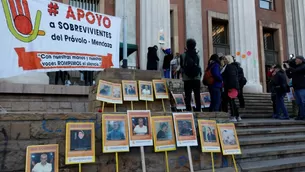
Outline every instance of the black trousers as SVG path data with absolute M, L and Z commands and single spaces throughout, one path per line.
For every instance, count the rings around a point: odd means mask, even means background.
M 243 94 L 243 89 L 242 87 L 239 91 L 238 97 L 239 101 L 239 107 L 241 108 L 245 108 L 245 102 Z
M 238 118 L 239 116 L 239 111 L 236 104 L 235 99 L 233 99 L 229 97 L 228 98 L 228 93 L 226 90 L 224 93 L 223 91 L 222 98 L 222 109 L 224 112 L 228 112 L 228 105 L 229 103 L 231 114 L 231 116 Z
M 60 78 L 62 82 L 62 84 L 65 84 L 65 81 L 66 79 L 70 80 L 70 76 L 68 72 L 66 71 L 57 71 L 55 75 L 55 83 L 57 86 L 59 79 Z M 67 78 L 66 77 L 67 75 Z
M 200 89 L 200 80 L 191 80 L 187 81 L 184 81 L 185 100 L 186 105 L 186 109 L 187 111 L 191 111 L 192 109 L 191 104 L 192 94 L 192 90 L 194 93 L 195 100 L 196 106 L 195 111 L 198 112 L 202 111 L 201 110 Z
M 273 110 L 273 114 L 276 114 L 276 95 L 275 94 L 273 95 L 272 93 L 271 97 Z

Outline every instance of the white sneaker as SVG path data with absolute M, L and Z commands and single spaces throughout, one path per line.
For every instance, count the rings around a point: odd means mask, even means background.
M 237 121 L 242 121 L 241 117 L 239 117 L 238 116 Z
M 230 119 L 230 122 L 237 122 L 236 118 L 234 117 L 230 117 L 229 121 Z

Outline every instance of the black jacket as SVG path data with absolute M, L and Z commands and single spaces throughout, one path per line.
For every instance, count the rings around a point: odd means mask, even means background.
M 235 63 L 231 63 L 237 68 L 238 74 L 238 80 L 240 88 L 242 88 L 246 85 L 247 81 L 244 75 L 244 72 L 242 67 L 241 67 L 239 62 L 233 62 Z
M 163 69 L 170 69 L 170 63 L 173 58 L 173 55 L 171 54 L 167 54 L 169 55 L 165 55 L 164 58 L 163 65 Z
M 148 49 L 147 58 L 147 70 L 157 70 L 158 68 L 158 63 L 159 59 L 157 53 L 157 49 L 153 47 L 149 47 Z
M 302 65 L 299 65 L 295 68 L 290 68 L 286 70 L 286 75 L 287 73 L 288 78 L 292 78 L 292 85 L 295 91 L 296 90 L 305 89 L 305 64 L 300 64 Z
M 278 93 L 285 93 L 287 92 L 289 88 L 287 82 L 286 76 L 284 71 L 282 70 L 279 71 L 274 75 L 272 81 L 274 82 L 272 82 L 274 89 L 275 92 Z
M 239 90 L 240 86 L 239 88 L 238 75 L 238 71 L 235 65 L 233 64 L 228 64 L 225 69 L 226 70 L 222 73 L 224 88 L 225 92 L 226 91 L 230 89 L 234 89 L 232 88 Z

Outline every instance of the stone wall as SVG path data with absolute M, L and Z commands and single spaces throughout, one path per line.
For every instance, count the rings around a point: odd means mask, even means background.
M 0 115 L 0 172 L 24 172 L 26 148 L 30 145 L 53 144 L 59 144 L 60 148 L 60 157 L 59 162 L 61 171 L 70 172 L 77 172 L 77 166 L 72 165 L 68 166 L 64 165 L 65 147 L 65 123 L 70 121 L 71 122 L 94 122 L 96 130 L 96 163 L 83 165 L 83 172 L 111 172 L 115 171 L 115 158 L 114 154 L 103 154 L 101 148 L 101 118 L 102 114 L 98 113 L 41 113 L 26 112 L 22 113 L 5 113 Z M 119 153 L 119 167 L 121 172 L 141 172 L 140 148 L 131 148 L 129 153 Z M 180 172 L 189 171 L 188 157 L 187 156 L 186 148 L 178 148 L 177 150 L 169 153 L 169 157 L 170 171 Z M 145 147 L 146 164 L 148 172 L 156 172 L 165 171 L 164 157 L 164 153 L 155 153 L 152 147 Z M 192 155 L 194 167 L 195 170 L 206 169 L 211 169 L 211 159 L 209 153 L 201 153 L 200 147 L 192 147 Z M 221 154 L 214 154 L 216 167 L 221 167 L 232 166 L 231 157 L 222 156 Z M 213 119 L 217 119 L 221 121 L 226 119 L 227 115 L 223 113 L 197 113 L 198 118 Z M 171 113 L 151 113 L 154 115 L 171 115 Z
M 6 111 L 11 112 L 25 112 L 29 111 L 34 112 L 88 112 L 88 97 L 89 87 L 79 86 L 73 86 L 51 85 L 44 85 L 22 84 L 13 84 L 4 82 L 0 82 L 0 104 Z

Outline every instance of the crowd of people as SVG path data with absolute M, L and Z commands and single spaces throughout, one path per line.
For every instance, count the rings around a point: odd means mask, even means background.
M 208 64 L 203 76 L 199 61 L 199 57 L 196 48 L 196 41 L 193 39 L 188 39 L 186 43 L 186 48 L 183 54 L 176 53 L 175 58 L 171 53 L 170 49 L 163 49 L 164 54 L 165 54 L 163 66 L 164 74 L 165 78 L 171 78 L 178 79 L 181 75 L 184 83 L 186 111 L 191 111 L 192 109 L 191 105 L 192 91 L 194 94 L 196 106 L 194 111 L 201 112 L 200 98 L 201 78 L 203 83 L 203 84 L 207 86 L 211 97 L 211 102 L 209 110 L 211 112 L 223 111 L 228 113 L 230 106 L 230 121 L 234 122 L 241 121 L 241 117 L 239 115 L 239 109 L 245 108 L 245 102 L 243 94 L 244 86 L 248 83 L 240 63 L 236 61 L 235 57 L 231 55 L 213 54 L 209 59 Z M 296 120 L 305 120 L 305 60 L 303 56 L 297 56 L 284 63 L 283 67 L 280 65 L 275 65 L 270 68 L 267 75 L 269 83 L 268 84 L 268 89 L 271 93 L 271 97 L 273 104 L 273 118 L 286 120 L 290 118 L 284 102 L 285 95 L 290 91 L 291 86 L 294 90 L 295 103 L 298 111 Z M 147 68 L 149 70 L 157 70 L 157 64 L 159 60 L 157 56 L 157 47 L 155 46 L 149 48 Z M 239 99 L 239 106 L 237 106 L 235 100 Z

